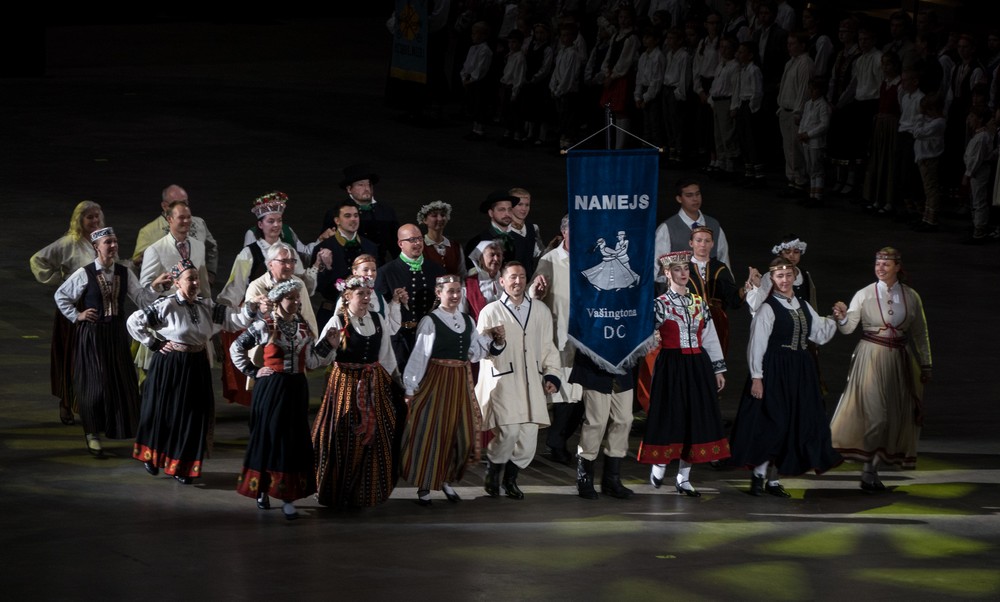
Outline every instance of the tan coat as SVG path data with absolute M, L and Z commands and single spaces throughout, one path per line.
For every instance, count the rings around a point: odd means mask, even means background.
M 500 300 L 487 304 L 480 314 L 477 328 L 481 334 L 498 325 L 503 325 L 507 344 L 499 354 L 482 360 L 476 392 L 483 414 L 483 428 L 488 429 L 511 424 L 533 423 L 544 426 L 549 424 L 543 376 L 561 378 L 559 356 L 554 344 L 551 313 L 543 303 L 525 299 L 528 315 L 525 329 L 503 301 L 507 298 L 504 294 Z

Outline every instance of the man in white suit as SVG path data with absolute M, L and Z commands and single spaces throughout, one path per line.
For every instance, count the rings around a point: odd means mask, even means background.
M 502 483 L 507 497 L 521 500 L 524 496 L 517 484 L 518 471 L 530 465 L 535 453 L 539 426 L 549 425 L 545 394 L 556 394 L 561 385 L 559 355 L 553 342 L 553 325 L 551 313 L 543 303 L 533 302 L 526 297 L 527 277 L 524 266 L 513 260 L 502 268 L 500 280 L 505 292 L 500 299 L 485 306 L 479 317 L 477 328 L 481 334 L 500 326 L 506 340 L 500 352 L 482 361 L 476 390 L 483 412 L 483 423 L 494 435 L 487 448 L 488 463 L 485 490 L 492 497 L 498 496 L 500 490 L 499 475 L 504 470 Z
M 170 203 L 166 217 L 169 228 L 169 233 L 152 244 L 144 251 L 139 281 L 142 286 L 148 286 L 157 275 L 168 271 L 182 259 L 189 259 L 197 268 L 201 285 L 200 295 L 207 298 L 211 297 L 210 282 L 207 269 L 205 243 L 189 236 L 192 220 L 191 212 L 186 201 L 178 201 Z M 175 290 L 173 286 L 169 289 L 170 293 Z
M 152 244 L 170 232 L 167 218 L 170 204 L 176 201 L 182 201 L 190 207 L 190 203 L 186 191 L 178 185 L 171 185 L 162 190 L 161 201 L 161 213 L 158 217 L 141 228 L 138 234 L 135 249 L 133 255 L 133 263 L 137 272 L 141 269 L 142 258 L 145 250 Z M 209 284 L 214 284 L 218 262 L 218 248 L 215 240 L 208 228 L 204 219 L 193 215 L 188 236 L 201 241 L 205 244 L 206 254 L 206 267 L 212 280 Z

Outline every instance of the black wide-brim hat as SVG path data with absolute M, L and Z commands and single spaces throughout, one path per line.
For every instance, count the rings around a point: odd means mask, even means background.
M 344 176 L 339 185 L 341 188 L 345 188 L 360 180 L 369 180 L 372 185 L 377 184 L 379 180 L 379 176 L 371 170 L 367 164 L 357 164 L 346 167 L 342 170 Z
M 509 193 L 507 189 L 501 189 L 491 192 L 480 205 L 479 209 L 481 213 L 486 214 L 492 208 L 495 203 L 502 201 L 510 201 L 512 206 L 518 205 L 520 198 Z

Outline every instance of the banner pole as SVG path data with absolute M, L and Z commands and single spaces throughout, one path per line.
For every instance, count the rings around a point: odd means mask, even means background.
M 611 127 L 613 123 L 612 113 L 611 106 L 610 102 L 605 105 L 606 128 L 605 132 L 606 136 L 606 150 L 611 150 Z

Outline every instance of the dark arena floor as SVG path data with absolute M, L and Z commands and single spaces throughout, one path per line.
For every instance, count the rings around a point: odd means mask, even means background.
M 199 22 L 53 27 L 47 31 L 45 76 L 4 79 L 0 127 L 5 147 L 0 191 L 10 220 L 0 272 L 9 286 L 0 303 L 0 489 L 7 509 L 0 513 L 0 580 L 8 600 L 182 599 L 513 600 L 755 600 L 918 600 L 1000 598 L 1000 419 L 996 339 L 1000 323 L 988 300 L 1000 296 L 998 248 L 960 246 L 969 218 L 946 217 L 941 234 L 918 234 L 840 199 L 813 210 L 776 198 L 773 188 L 748 191 L 705 178 L 703 210 L 721 221 L 729 239 L 737 281 L 751 266 L 766 267 L 773 243 L 793 231 L 809 244 L 803 263 L 818 284 L 821 313 L 872 281 L 873 253 L 886 244 L 901 249 L 911 285 L 923 296 L 935 361 L 916 471 L 883 473 L 889 491 L 875 496 L 859 491 L 857 465 L 783 481 L 793 498 L 750 497 L 746 470 L 696 466 L 691 478 L 704 494 L 696 500 L 649 486 L 647 469 L 628 456 L 623 473 L 637 493 L 631 500 L 577 498 L 574 471 L 540 452 L 522 476 L 524 501 L 484 497 L 482 465 L 473 467 L 457 488 L 464 500 L 452 505 L 437 491 L 432 508 L 417 506 L 414 487 L 402 481 L 388 503 L 362 511 L 335 511 L 301 500 L 302 520 L 286 522 L 278 509 L 263 512 L 233 490 L 247 438 L 247 408 L 227 405 L 218 393 L 214 452 L 193 487 L 146 474 L 125 441 L 105 441 L 109 457 L 98 461 L 87 454 L 80 426 L 62 426 L 49 387 L 49 341 L 54 289 L 36 284 L 27 266 L 30 255 L 64 233 L 74 204 L 85 198 L 101 203 L 127 257 L 139 228 L 158 213 L 160 190 L 172 182 L 187 188 L 194 214 L 205 218 L 221 247 L 220 278 L 225 278 L 249 225 L 252 199 L 275 188 L 291 197 L 285 219 L 306 239 L 316 234 L 324 211 L 343 194 L 336 186 L 345 165 L 369 162 L 381 176 L 375 197 L 393 205 L 404 222 L 424 203 L 441 198 L 456 208 L 447 233 L 462 241 L 484 226 L 476 207 L 491 189 L 522 185 L 533 193 L 532 215 L 546 239 L 554 235 L 566 206 L 564 160 L 551 150 L 499 148 L 493 141 L 465 142 L 468 126 L 453 105 L 446 121 L 414 125 L 384 105 L 389 38 L 379 20 Z M 727 386 L 721 400 L 724 418 L 732 420 L 747 373 L 745 353 L 750 319 L 745 311 L 734 314 Z M 837 337 L 820 353 L 828 411 L 833 412 L 858 334 Z M 681 171 L 663 169 L 658 210 L 661 220 L 676 211 L 672 188 Z M 322 373 L 310 377 L 313 413 L 323 390 Z

